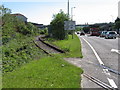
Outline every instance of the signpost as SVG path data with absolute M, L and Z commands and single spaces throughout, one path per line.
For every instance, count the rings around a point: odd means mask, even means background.
M 74 31 L 75 29 L 75 21 L 64 21 L 64 30 L 70 30 Z M 73 38 L 73 31 L 72 33 L 72 40 Z
M 75 30 L 75 21 L 64 21 L 64 30 Z

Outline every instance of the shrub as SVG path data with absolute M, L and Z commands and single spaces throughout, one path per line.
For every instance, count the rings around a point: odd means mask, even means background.
M 65 15 L 63 11 L 59 11 L 61 12 L 56 15 L 54 15 L 54 18 L 50 24 L 50 28 L 53 38 L 57 39 L 62 40 L 66 38 L 65 30 L 64 29 L 64 21 L 65 21 L 69 20 L 68 16 L 66 14 Z

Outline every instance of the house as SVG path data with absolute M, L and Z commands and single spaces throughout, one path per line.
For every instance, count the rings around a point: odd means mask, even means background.
M 19 13 L 15 13 L 17 14 L 10 14 L 14 16 L 15 16 L 19 19 L 25 22 L 27 22 L 27 17 L 26 17 L 23 15 Z
M 40 29 L 44 29 L 46 27 L 42 24 L 34 23 L 32 23 L 33 25 Z

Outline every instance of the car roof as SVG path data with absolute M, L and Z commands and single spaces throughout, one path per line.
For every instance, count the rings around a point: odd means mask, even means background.
M 104 32 L 108 32 L 106 31 L 101 31 Z
M 115 31 L 107 31 L 110 32 L 117 32 Z
M 115 31 L 109 31 L 106 33 L 112 33 L 110 32 L 118 33 Z

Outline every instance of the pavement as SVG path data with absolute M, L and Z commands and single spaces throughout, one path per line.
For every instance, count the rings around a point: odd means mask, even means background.
M 91 64 L 83 61 L 83 59 L 80 58 L 63 58 L 70 63 L 76 66 L 82 68 L 84 70 L 84 73 L 87 73 L 88 74 L 89 73 L 91 75 L 90 73 L 93 73 L 94 72 L 94 68 L 92 69 L 92 68 L 88 69 L 89 67 L 91 67 Z M 89 88 L 90 89 L 90 88 L 101 88 L 100 86 L 90 80 L 82 75 L 81 77 L 83 79 L 81 80 L 81 86 L 82 88 Z M 91 72 L 89 73 L 89 72 Z M 86 67 L 86 68 L 85 68 Z

